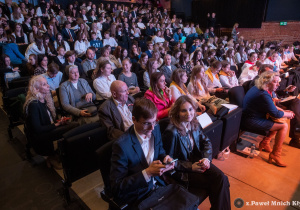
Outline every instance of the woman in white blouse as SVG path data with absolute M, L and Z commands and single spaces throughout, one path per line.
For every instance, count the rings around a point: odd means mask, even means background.
M 97 33 L 96 34 L 96 39 L 102 40 L 102 37 L 101 32 L 102 31 L 98 30 L 97 24 L 95 21 L 93 24 L 92 22 L 90 34 L 93 32 Z M 90 36 L 91 38 L 91 35 Z
M 107 99 L 111 97 L 111 93 L 110 88 L 112 82 L 116 80 L 115 76 L 112 73 L 111 75 L 112 70 L 111 65 L 108 61 L 104 61 L 100 63 L 96 73 L 96 78 L 93 82 L 93 87 L 95 88 L 96 92 L 96 99 L 99 100 L 103 100 Z
M 238 82 L 238 81 L 234 72 L 230 70 L 230 63 L 226 61 L 223 61 L 222 64 L 222 68 L 220 72 L 219 73 L 220 83 L 221 81 L 222 87 L 228 88 L 231 88 L 239 85 Z
M 78 55 L 78 57 L 83 57 L 85 55 L 86 51 L 88 48 L 89 46 L 90 48 L 90 43 L 87 39 L 85 33 L 80 33 L 78 37 L 78 41 L 77 39 L 74 45 L 74 49 L 75 51 Z
M 11 15 L 11 21 L 22 24 L 24 20 L 24 17 L 20 8 L 21 7 L 13 7 L 13 13 Z
M 155 36 L 153 36 L 152 40 L 153 44 L 159 43 L 163 43 L 165 40 L 162 36 L 161 31 L 157 31 Z
M 41 37 L 36 37 L 36 41 L 29 45 L 26 50 L 25 54 L 25 58 L 28 60 L 29 59 L 29 55 L 33 54 L 37 55 L 41 54 L 45 54 L 45 48 L 43 44 L 43 38 Z M 49 51 L 49 48 L 48 49 Z

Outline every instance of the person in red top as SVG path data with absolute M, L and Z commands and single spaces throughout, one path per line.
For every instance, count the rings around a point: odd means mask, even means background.
M 251 52 L 249 56 L 249 59 L 246 61 L 245 62 L 243 66 L 242 67 L 242 72 L 245 68 L 249 67 L 254 66 L 257 60 L 258 56 L 256 52 Z
M 171 99 L 170 89 L 166 86 L 165 77 L 163 73 L 161 72 L 156 72 L 151 75 L 150 82 L 150 88 L 145 92 L 144 97 L 151 100 L 156 106 L 158 110 L 157 117 L 158 121 L 159 120 L 163 118 L 168 117 L 169 109 L 170 111 L 172 104 L 173 106 L 173 102 Z

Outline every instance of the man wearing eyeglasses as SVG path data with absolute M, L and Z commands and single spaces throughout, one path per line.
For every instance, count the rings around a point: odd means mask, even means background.
M 156 123 L 157 109 L 153 102 L 146 98 L 142 98 L 136 100 L 133 106 L 132 116 L 133 124 L 113 145 L 112 151 L 111 168 L 110 178 L 113 195 L 115 201 L 120 204 L 128 203 L 131 209 L 137 206 L 139 202 L 146 197 L 153 190 L 160 186 L 165 186 L 164 182 L 159 178 L 163 173 L 174 168 L 174 163 L 166 165 L 162 164 L 171 162 L 173 159 L 167 155 L 166 155 L 162 145 L 161 135 L 159 127 Z
M 116 80 L 111 83 L 110 88 L 108 86 L 106 91 L 105 89 L 106 87 L 104 85 L 102 86 L 103 90 L 108 98 L 100 107 L 98 111 L 99 117 L 101 124 L 107 128 L 107 133 L 109 140 L 115 140 L 119 138 L 133 123 L 132 118 L 132 110 L 134 101 L 133 97 L 129 96 L 128 88 L 125 82 L 118 80 Z

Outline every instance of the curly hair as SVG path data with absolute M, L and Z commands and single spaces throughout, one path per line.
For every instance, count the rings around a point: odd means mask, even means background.
M 263 90 L 267 90 L 267 85 L 273 81 L 276 76 L 280 77 L 279 76 L 279 74 L 280 73 L 271 71 L 267 71 L 263 73 L 259 76 L 259 78 L 255 81 L 255 85 L 258 89 Z
M 45 96 L 38 91 L 40 90 L 38 90 L 41 85 L 41 79 L 44 78 L 42 75 L 39 75 L 32 77 L 30 81 L 28 86 L 28 90 L 25 102 L 23 108 L 25 115 L 28 115 L 28 107 L 31 102 L 36 100 L 40 100 L 44 99 L 53 119 L 57 118 L 56 117 L 56 113 L 52 96 L 50 91 Z

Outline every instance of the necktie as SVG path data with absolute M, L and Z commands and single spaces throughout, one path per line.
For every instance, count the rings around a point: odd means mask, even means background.
M 67 29 L 70 37 L 72 43 L 74 41 L 70 31 L 71 30 Z

